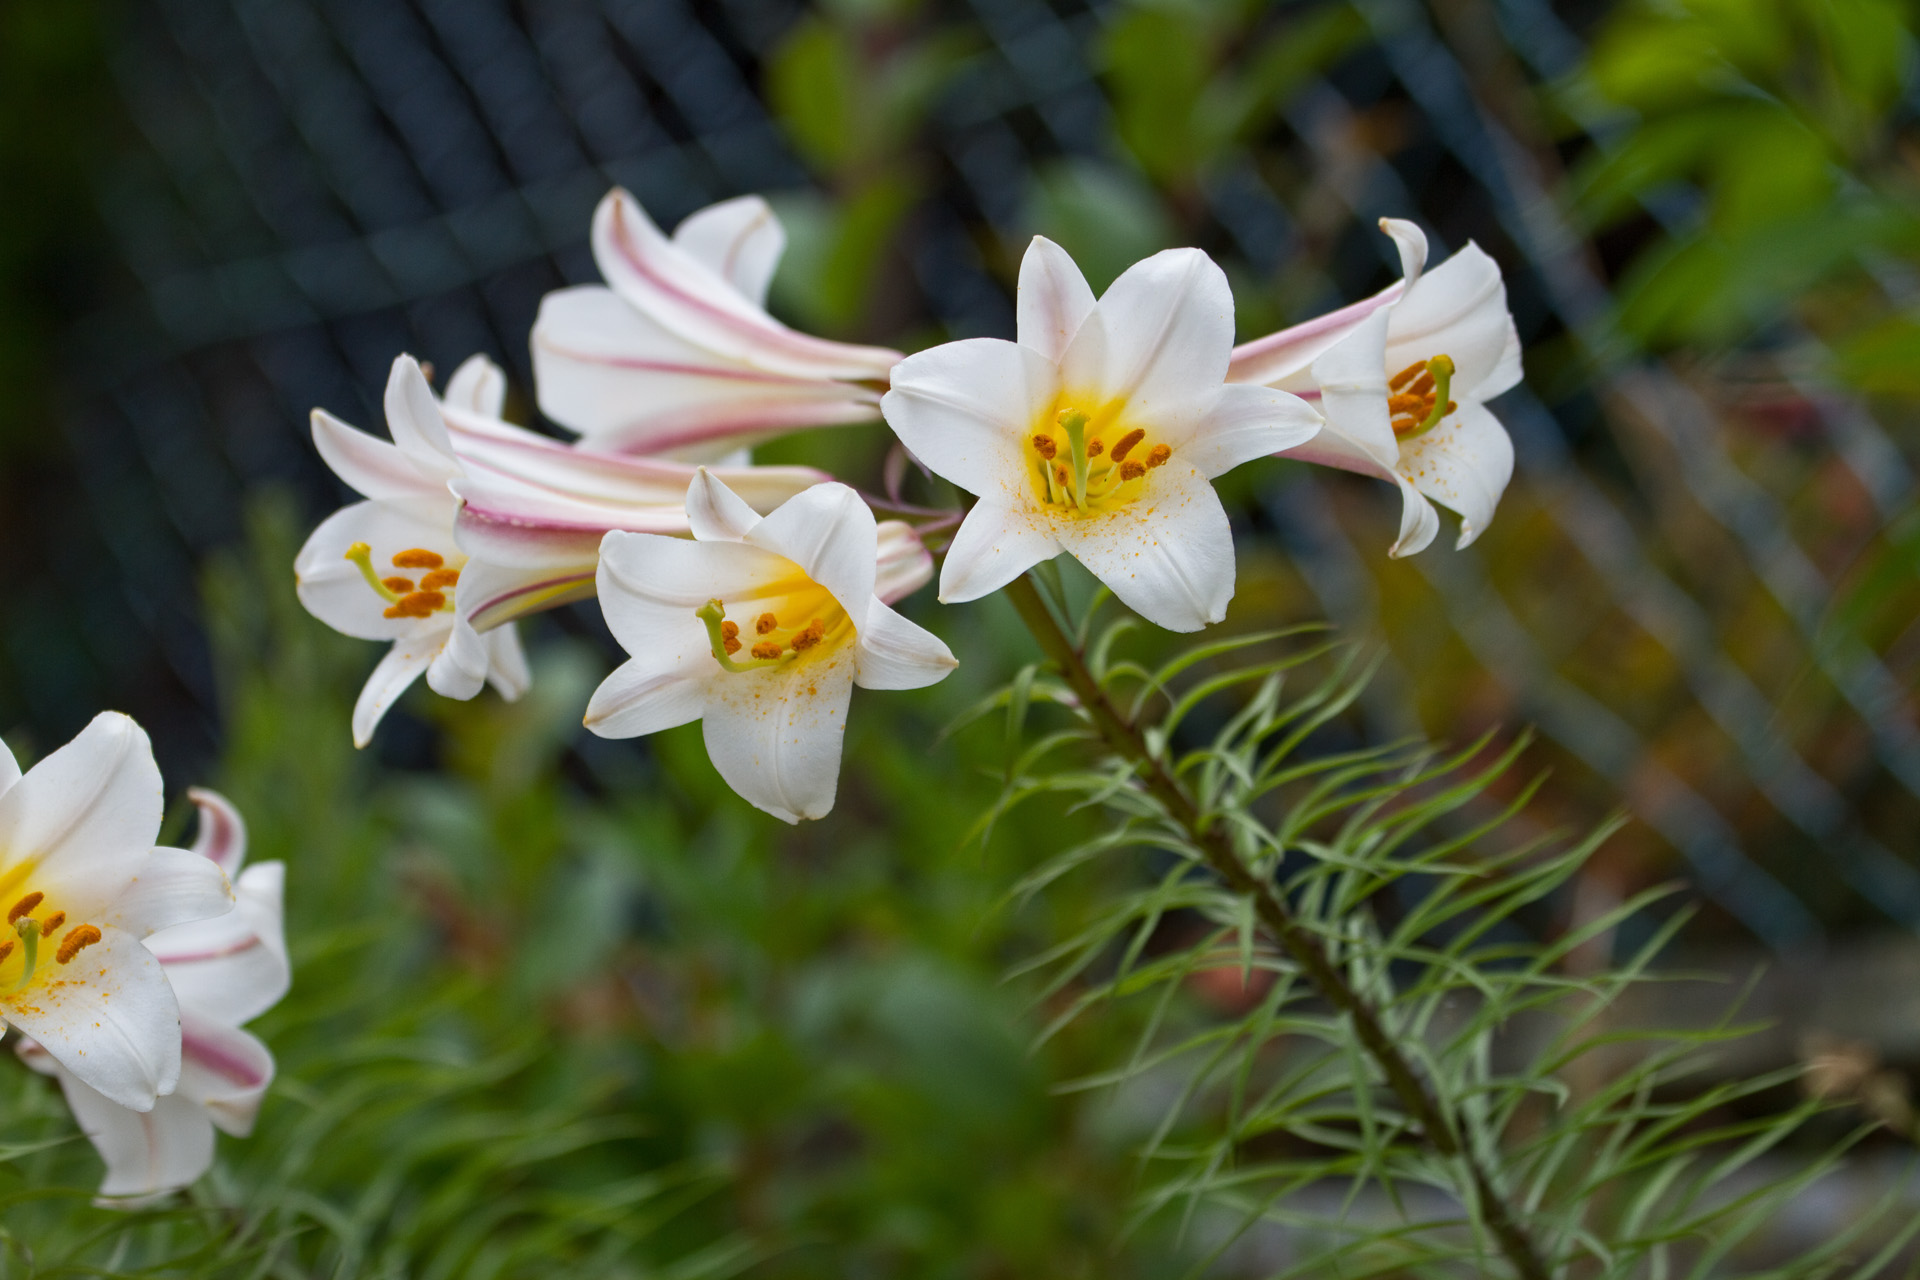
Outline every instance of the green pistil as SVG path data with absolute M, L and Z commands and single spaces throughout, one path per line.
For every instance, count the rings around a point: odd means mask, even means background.
M 1449 404 L 1450 380 L 1456 370 L 1449 355 L 1441 354 L 1428 361 L 1426 367 L 1435 382 L 1433 405 L 1424 421 L 1415 428 L 1411 435 L 1421 434 L 1440 424 L 1446 413 Z
M 21 990 L 31 981 L 36 969 L 38 944 L 41 934 L 39 922 L 30 917 L 18 921 L 15 926 L 16 932 L 21 940 L 23 949 L 23 969 L 20 977 L 13 986 L 13 990 Z
M 703 622 L 709 636 L 712 653 L 718 663 L 727 671 L 737 673 L 780 665 L 791 660 L 796 655 L 785 651 L 778 658 L 737 660 L 726 650 L 722 625 L 725 615 L 724 602 L 712 598 L 694 613 Z
M 349 547 L 344 557 L 357 565 L 366 581 L 373 590 L 390 603 L 397 603 L 402 597 L 388 588 L 373 567 L 371 549 L 369 545 L 363 542 L 356 542 Z
M 1057 418 L 1058 425 L 1067 433 L 1070 446 L 1073 472 L 1073 497 L 1076 508 L 1085 512 L 1089 467 L 1085 430 L 1088 420 L 1086 414 L 1074 409 L 1065 409 L 1060 412 Z

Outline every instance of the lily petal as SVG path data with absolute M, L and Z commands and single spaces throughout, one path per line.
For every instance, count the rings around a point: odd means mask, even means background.
M 207 788 L 188 788 L 187 797 L 195 804 L 198 814 L 198 826 L 192 850 L 211 861 L 230 877 L 237 875 L 246 858 L 247 834 L 244 819 L 236 807 L 220 793 Z
M 456 618 L 440 651 L 429 664 L 426 675 L 429 687 L 442 696 L 460 700 L 468 700 L 476 696 L 485 685 L 488 672 L 488 646 L 471 625 Z
M 843 484 L 831 483 L 808 488 L 759 521 L 742 539 L 746 545 L 755 546 L 792 560 L 811 578 L 832 593 L 858 629 L 863 625 L 865 612 L 873 598 L 877 569 L 877 528 L 873 514 L 855 491 Z
M 116 1104 L 139 1112 L 153 1109 L 156 1098 L 173 1090 L 180 1074 L 180 1027 L 177 1001 L 157 959 L 129 933 L 107 927 L 100 941 L 91 945 L 63 971 L 60 982 L 36 984 L 17 996 L 0 998 L 6 1019 L 45 1048 L 60 1065 Z
M 188 1012 L 183 1017 L 183 1066 L 177 1095 L 199 1105 L 212 1124 L 235 1137 L 250 1135 L 258 1109 L 275 1072 L 275 1062 L 264 1044 L 245 1030 Z
M 1344 339 L 1321 355 L 1312 365 L 1312 374 L 1322 391 L 1320 410 L 1325 418 L 1324 433 L 1337 434 L 1390 473 L 1400 455 L 1397 438 L 1393 432 L 1387 398 L 1386 335 L 1393 313 L 1384 309 L 1367 317 Z
M 487 632 L 483 637 L 487 652 L 488 682 L 503 699 L 509 702 L 516 701 L 530 689 L 532 675 L 517 627 L 510 623 Z
M 1322 423 L 1321 413 L 1296 395 L 1262 386 L 1231 384 L 1223 388 L 1211 412 L 1182 448 L 1179 455 L 1210 479 L 1246 462 L 1302 445 L 1319 433 Z
M 1400 470 L 1421 493 L 1461 514 L 1462 520 L 1457 548 L 1467 546 L 1488 526 L 1513 471 L 1514 455 L 1510 438 L 1492 413 L 1480 404 L 1470 403 L 1435 429 L 1403 443 Z
M 1309 368 L 1320 355 L 1349 335 L 1359 322 L 1396 300 L 1406 291 L 1404 279 L 1365 299 L 1232 349 L 1227 379 L 1232 383 L 1255 383 L 1300 391 L 1312 386 Z
M 195 1182 L 213 1165 L 215 1132 L 206 1111 L 192 1100 L 176 1096 L 163 1097 L 147 1112 L 126 1109 L 65 1071 L 57 1076 L 79 1127 L 102 1157 L 107 1171 L 98 1191 L 104 1207 L 140 1208 Z
M 462 474 L 440 408 L 422 371 L 412 356 L 400 355 L 393 363 L 384 398 L 385 411 L 394 442 L 424 476 L 445 480 Z
M 450 621 L 443 630 L 396 641 L 370 675 L 356 702 L 352 719 L 352 733 L 356 748 L 364 748 L 387 711 L 405 690 L 426 670 L 438 654 L 451 630 Z
M 1019 437 L 1053 401 L 1060 385 L 1058 369 L 1038 351 L 1025 345 L 981 337 L 945 344 L 909 356 L 893 369 L 891 389 L 880 404 L 888 423 L 915 458 L 956 485 L 981 497 L 1018 490 L 1027 481 L 1020 467 Z
M 736 674 L 710 685 L 703 721 L 704 742 L 716 770 L 735 792 L 759 809 L 790 823 L 823 816 L 833 808 L 855 663 L 851 646 L 800 664 Z
M 1002 587 L 1028 569 L 1059 554 L 1063 546 L 1051 528 L 1026 510 L 984 498 L 969 511 L 948 549 L 942 566 L 938 599 L 943 604 L 962 603 L 983 597 Z
M 1194 248 L 1161 251 L 1129 268 L 1107 290 L 1069 344 L 1060 361 L 1060 382 L 1069 392 L 1096 391 L 1104 398 L 1127 398 L 1129 416 L 1154 424 L 1157 434 L 1179 446 L 1195 422 L 1210 408 L 1226 374 L 1233 339 L 1234 303 L 1224 272 L 1204 253 Z
M 926 687 L 943 679 L 959 664 L 946 644 L 933 634 L 905 618 L 886 605 L 876 602 L 868 611 L 866 622 L 857 635 L 855 681 L 862 688 L 881 690 L 902 690 Z
M 503 411 L 506 392 L 506 375 L 494 362 L 482 355 L 473 355 L 462 363 L 449 378 L 443 399 L 443 406 L 466 411 L 487 419 L 498 419 Z
M 1391 372 L 1443 352 L 1454 361 L 1456 397 L 1463 399 L 1490 381 L 1501 364 L 1513 329 L 1499 264 L 1471 242 L 1420 279 L 1393 308 L 1382 367 Z
M 1072 338 L 1095 305 L 1095 298 L 1083 274 L 1063 248 L 1045 237 L 1035 236 L 1022 260 L 1017 295 L 1017 331 L 1019 343 L 1057 364 Z
M 1056 528 L 1060 543 L 1133 610 L 1152 623 L 1173 631 L 1192 632 L 1222 619 L 1234 591 L 1234 555 L 1230 525 L 1216 492 L 1198 469 L 1176 458 L 1155 472 L 1153 500 L 1141 500 L 1095 520 L 1061 520 Z
M 881 521 L 877 526 L 877 558 L 874 594 L 881 602 L 891 604 L 915 592 L 932 579 L 934 566 L 932 556 L 912 526 L 902 521 Z
M 451 494 L 427 504 L 406 505 L 370 501 L 350 505 L 325 520 L 309 537 L 296 558 L 297 593 L 303 606 L 316 618 L 338 632 L 361 639 L 380 640 L 412 638 L 441 629 L 443 614 L 426 619 L 384 617 L 388 601 L 372 589 L 355 563 L 346 559 L 348 549 L 361 541 L 373 548 L 376 558 L 414 547 L 452 551 L 448 532 L 453 513 Z
M 760 514 L 703 466 L 698 472 L 686 495 L 686 514 L 694 537 L 701 541 L 741 542 L 761 519 Z
M 422 473 L 398 446 L 352 427 L 318 407 L 309 414 L 315 447 L 328 467 L 357 492 L 370 499 L 406 501 L 433 496 L 439 488 L 439 481 Z
M 755 194 L 715 203 L 688 216 L 674 229 L 672 243 L 731 285 L 756 306 L 764 306 L 768 289 L 786 245 L 785 231 L 767 201 Z
M 16 758 L 4 742 L 0 742 L 0 794 L 2 794 L 20 780 L 22 773 Z
M 1395 479 L 1401 490 L 1403 501 L 1402 519 L 1399 535 L 1388 553 L 1393 559 L 1415 554 L 1427 548 L 1439 531 L 1438 517 L 1431 504 L 1413 483 L 1402 476 L 1395 475 Z
M 162 781 L 146 734 L 131 718 L 112 712 L 99 714 L 75 739 L 51 753 L 0 797 L 0 897 L 9 883 L 22 885 L 30 874 L 36 885 L 47 881 L 45 892 L 71 896 L 61 905 L 78 922 L 107 907 L 145 863 L 159 829 L 162 812 Z
M 644 652 L 621 665 L 593 692 L 583 722 L 594 734 L 608 738 L 629 738 L 657 732 L 691 722 L 701 717 L 706 704 L 705 682 L 715 668 L 708 654 L 695 655 L 682 651 L 663 656 Z M 695 658 L 707 659 L 696 667 Z
M 260 1015 L 279 1001 L 290 987 L 291 971 L 284 935 L 283 912 L 284 866 L 275 860 L 246 868 L 234 883 L 235 906 L 227 915 L 185 924 L 157 933 L 147 940 L 147 948 L 157 956 L 183 1010 L 237 1026 Z
M 164 847 L 149 848 L 136 864 L 130 883 L 104 907 L 94 909 L 80 904 L 86 891 L 70 887 L 73 881 L 50 867 L 40 881 L 57 900 L 77 903 L 69 911 L 75 920 L 119 929 L 139 938 L 185 924 L 230 914 L 234 905 L 233 891 L 225 872 L 205 858 L 186 850 Z

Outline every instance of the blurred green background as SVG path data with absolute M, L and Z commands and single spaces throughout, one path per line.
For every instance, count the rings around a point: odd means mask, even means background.
M 344 498 L 305 440 L 312 405 L 374 428 L 386 364 L 405 349 L 444 367 L 484 350 L 510 369 L 516 413 L 531 421 L 526 334 L 542 292 L 592 277 L 586 219 L 608 184 L 627 184 L 666 225 L 714 198 L 766 191 L 791 234 L 774 310 L 811 331 L 906 346 L 1011 329 L 1010 289 L 1027 236 L 1059 239 L 1099 286 L 1146 252 L 1194 243 L 1227 267 L 1246 339 L 1384 286 L 1395 274 L 1378 216 L 1416 217 L 1443 253 L 1473 238 L 1502 264 L 1527 354 L 1527 383 L 1496 404 L 1520 459 L 1498 519 L 1473 549 L 1387 560 L 1399 499 L 1388 486 L 1271 461 L 1223 483 L 1241 545 L 1233 627 L 1324 617 L 1385 658 L 1351 735 L 1501 741 L 1537 725 L 1527 765 L 1551 773 L 1526 822 L 1579 830 L 1623 806 L 1631 816 L 1543 927 L 1571 927 L 1645 886 L 1679 877 L 1704 909 L 1684 945 L 1725 969 L 1774 953 L 1792 1026 L 1862 1036 L 1899 1065 L 1920 1066 L 1920 1014 L 1902 981 L 1920 923 L 1920 518 L 1913 475 L 1920 344 L 1914 9 L 1881 0 L 1305 0 L 835 0 L 537 0 L 511 5 L 443 0 L 8 0 L 0 9 L 0 526 L 0 727 L 25 758 L 56 746 L 104 706 L 142 718 L 170 783 L 223 787 L 253 823 L 256 857 L 287 860 L 295 992 L 258 1026 L 282 1064 L 259 1127 L 179 1209 L 134 1223 L 86 1207 L 98 1167 L 45 1080 L 7 1073 L 0 1267 L 7 1274 L 521 1275 L 1032 1277 L 1176 1275 L 1212 1245 L 1208 1221 L 1123 1226 L 1154 1099 L 1061 1089 L 1126 1052 L 1119 1017 L 1033 1045 L 1048 1016 L 1006 971 L 1069 933 L 1111 883 L 1065 886 L 1016 911 L 1002 897 L 1078 820 L 1034 807 L 982 846 L 962 834 L 997 793 L 1007 751 L 997 725 L 940 730 L 1033 655 L 1002 604 L 906 607 L 963 657 L 961 672 L 928 694 L 857 696 L 839 807 L 828 821 L 788 830 L 730 796 L 689 731 L 609 745 L 578 728 L 586 695 L 617 656 L 590 608 L 536 621 L 534 694 L 517 706 L 410 695 L 366 754 L 349 747 L 347 709 L 376 652 L 327 632 L 292 602 L 291 556 L 308 529 Z M 807 434 L 762 450 L 878 489 L 888 438 L 879 426 Z M 1285 1240 L 1247 1240 L 1214 1266 L 1223 1276 L 1277 1271 Z M 1187 993 L 1195 1025 L 1241 998 L 1230 984 Z M 1887 988 L 1870 1011 L 1842 999 L 1850 972 Z

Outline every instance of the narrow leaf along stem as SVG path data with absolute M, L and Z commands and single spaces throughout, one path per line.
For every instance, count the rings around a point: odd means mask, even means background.
M 1133 763 L 1143 786 L 1179 826 L 1231 890 L 1251 902 L 1265 931 L 1285 950 L 1320 994 L 1348 1017 L 1363 1048 L 1374 1059 L 1428 1146 L 1444 1159 L 1458 1160 L 1467 1172 L 1482 1215 L 1503 1254 L 1523 1280 L 1549 1280 L 1551 1270 L 1474 1153 L 1463 1146 L 1438 1099 L 1428 1089 L 1367 1001 L 1348 983 L 1318 937 L 1299 922 L 1272 885 L 1249 870 L 1224 830 L 1209 820 L 1182 784 L 1155 755 L 1137 726 L 1112 703 L 1081 652 L 1028 575 L 1009 583 L 1005 592 L 1047 658 L 1057 666 L 1081 703 L 1081 710 L 1112 751 Z

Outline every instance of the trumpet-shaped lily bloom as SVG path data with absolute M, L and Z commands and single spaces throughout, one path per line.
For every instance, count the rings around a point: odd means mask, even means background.
M 531 676 L 512 619 L 592 595 L 599 538 L 610 528 L 686 533 L 684 494 L 695 473 L 692 465 L 603 454 L 572 448 L 500 420 L 505 383 L 497 367 L 476 356 L 453 374 L 444 400 L 436 400 L 418 364 L 404 355 L 395 361 L 385 396 L 391 443 L 356 430 L 319 409 L 312 415 L 315 443 L 334 472 L 367 498 L 331 516 L 311 535 L 296 561 L 300 598 L 310 612 L 345 635 L 393 642 L 364 688 L 353 715 L 355 745 L 365 745 L 385 712 L 423 672 L 435 692 L 470 699 L 488 682 L 509 700 L 523 693 Z M 752 468 L 734 476 L 751 500 L 770 508 L 825 476 L 808 468 Z
M 1391 555 L 1406 555 L 1425 549 L 1439 529 L 1435 500 L 1462 517 L 1457 546 L 1464 547 L 1484 531 L 1511 476 L 1514 454 L 1508 435 L 1484 404 L 1521 380 L 1521 352 L 1498 263 L 1472 243 L 1424 275 L 1428 246 L 1424 234 L 1411 222 L 1383 218 L 1381 226 L 1399 247 L 1404 279 L 1375 297 L 1234 349 L 1230 380 L 1286 389 L 1319 401 L 1327 426 L 1314 440 L 1287 451 L 1287 456 L 1395 481 L 1403 493 L 1402 524 Z
M 185 850 L 154 846 L 162 818 L 161 779 L 145 734 L 126 716 L 107 712 L 23 776 L 10 753 L 0 746 L 0 899 L 5 899 L 6 925 L 0 947 L 0 1014 L 58 1065 L 111 1104 L 145 1114 L 178 1084 L 182 1074 L 181 1009 L 159 961 L 141 940 L 231 911 L 234 901 L 227 877 L 217 863 Z
M 796 331 L 774 320 L 764 309 L 765 294 L 785 245 L 784 231 L 765 201 L 751 196 L 725 201 L 692 214 L 667 238 L 630 194 L 616 189 L 602 201 L 593 220 L 592 249 L 606 284 L 557 290 L 543 300 L 531 339 L 540 408 L 556 422 L 581 434 L 589 445 L 625 452 L 714 460 L 759 439 L 797 428 L 874 420 L 889 369 L 901 358 L 897 351 L 822 340 Z
M 687 496 L 695 541 L 633 533 L 609 532 L 601 551 L 599 599 L 611 630 L 631 657 L 594 692 L 586 716 L 586 725 L 602 737 L 632 737 L 701 719 L 708 753 L 720 775 L 749 803 L 788 822 L 822 816 L 833 807 L 851 688 L 912 689 L 936 683 L 956 666 L 955 658 L 939 639 L 902 617 L 875 595 L 881 552 L 874 516 L 851 488 L 835 483 L 814 486 L 762 518 L 716 477 L 704 471 Z
M 1223 272 L 1204 254 L 1192 249 L 1166 251 L 1131 267 L 1096 301 L 1083 275 L 1059 246 L 1036 236 L 1023 261 L 1018 292 L 1018 342 L 977 338 L 931 348 L 896 365 L 882 411 L 908 450 L 938 474 L 978 497 L 947 553 L 939 585 L 942 602 L 975 600 L 1064 550 L 1076 557 L 1135 611 L 1169 630 L 1192 631 L 1221 619 L 1234 591 L 1234 554 L 1228 521 L 1210 479 L 1248 460 L 1301 445 L 1319 429 L 1319 413 L 1286 391 L 1224 383 L 1233 333 L 1233 300 Z
M 145 940 L 179 1001 L 181 1070 L 176 1087 L 146 1112 L 129 1111 L 84 1082 L 33 1040 L 22 1041 L 17 1051 L 26 1064 L 57 1079 L 78 1122 L 107 1165 L 99 1195 L 118 1207 L 136 1207 L 197 1181 L 213 1162 L 215 1128 L 240 1138 L 249 1135 L 275 1066 L 267 1047 L 240 1026 L 276 1004 L 289 986 L 290 970 L 282 926 L 283 865 L 276 862 L 244 867 L 246 831 L 238 811 L 216 792 L 190 791 L 201 817 L 194 851 L 232 878 L 236 903 L 228 914 L 164 929 Z

